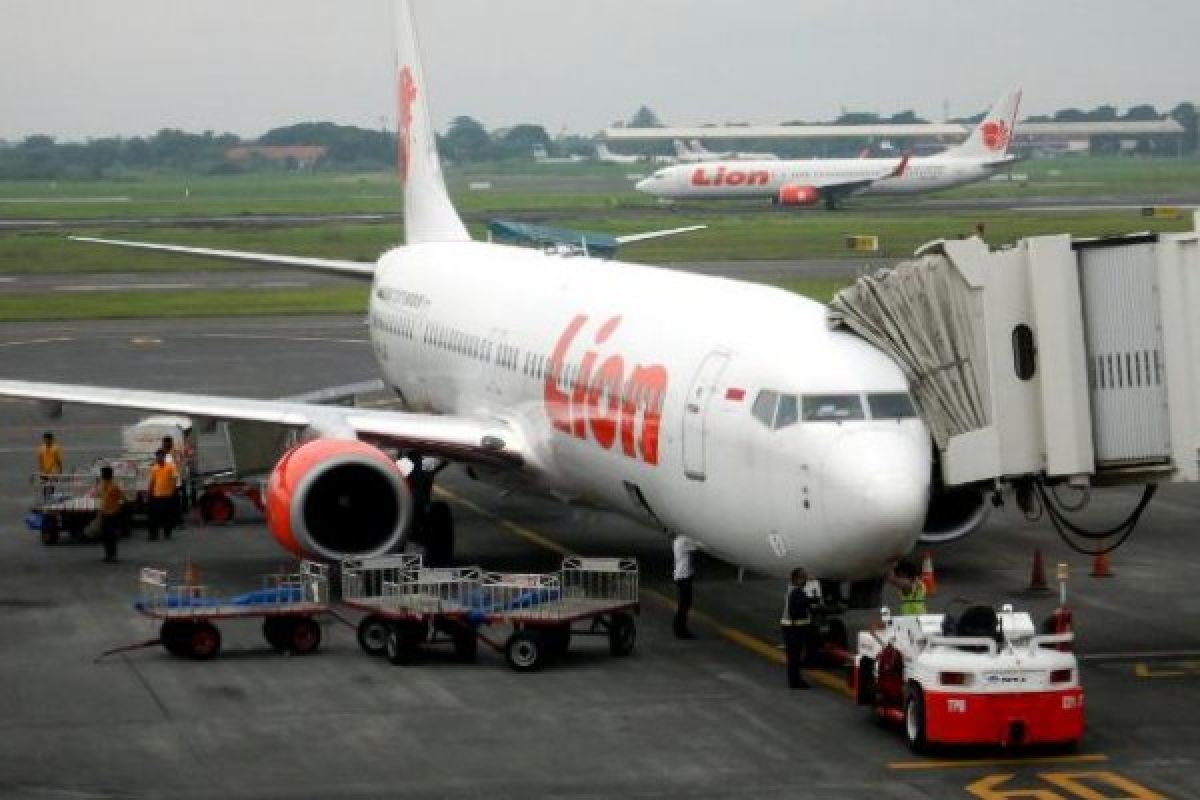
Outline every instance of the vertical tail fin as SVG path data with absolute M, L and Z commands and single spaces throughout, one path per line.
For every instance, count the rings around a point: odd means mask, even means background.
M 1014 136 L 1021 96 L 1021 91 L 1017 89 L 1006 94 L 995 103 L 984 118 L 961 145 L 946 152 L 955 156 L 982 158 L 999 158 L 1005 155 Z
M 422 71 L 414 17 L 410 0 L 397 0 L 397 34 L 398 170 L 404 189 L 404 214 L 405 240 L 408 245 L 436 241 L 467 241 L 471 237 L 452 204 L 446 189 L 436 148 L 436 142 L 426 96 L 427 88 Z

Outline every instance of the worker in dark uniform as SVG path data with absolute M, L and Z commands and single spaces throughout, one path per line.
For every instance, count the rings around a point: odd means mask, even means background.
M 112 467 L 106 465 L 100 469 L 100 479 L 96 495 L 97 505 L 101 526 L 101 537 L 105 555 L 103 561 L 110 563 L 117 562 L 117 542 L 122 526 L 122 517 L 124 496 L 120 487 L 116 484 Z
M 781 621 L 782 633 L 785 645 L 788 686 L 794 689 L 809 689 L 810 685 L 803 676 L 801 667 L 811 655 L 810 651 L 813 646 L 813 616 L 812 601 L 804 590 L 808 580 L 807 572 L 800 566 L 792 570 L 790 583 L 786 596 L 784 612 Z

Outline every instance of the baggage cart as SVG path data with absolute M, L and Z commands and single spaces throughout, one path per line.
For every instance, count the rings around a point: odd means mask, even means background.
M 425 644 L 450 643 L 458 660 L 475 661 L 479 641 L 502 653 L 513 670 L 535 671 L 566 654 L 573 636 L 605 636 L 613 656 L 625 656 L 632 652 L 636 638 L 635 614 L 639 611 L 637 562 L 630 558 L 566 558 L 560 570 L 552 573 L 514 573 L 484 572 L 479 567 L 429 568 L 422 566 L 420 556 L 406 555 L 346 562 L 342 566 L 343 604 L 366 613 L 358 625 L 358 641 L 364 651 L 373 655 L 385 654 L 393 664 L 411 663 Z
M 221 649 L 221 636 L 215 622 L 221 620 L 261 619 L 264 638 L 277 651 L 302 655 L 314 652 L 319 648 L 322 636 L 316 617 L 331 612 L 327 565 L 305 560 L 301 562 L 296 573 L 276 573 L 262 576 L 259 589 L 235 595 L 222 595 L 212 592 L 209 587 L 186 580 L 182 583 L 172 583 L 166 570 L 150 567 L 142 568 L 139 578 L 139 596 L 133 605 L 139 613 L 161 621 L 159 641 L 170 654 L 204 660 L 214 658 Z

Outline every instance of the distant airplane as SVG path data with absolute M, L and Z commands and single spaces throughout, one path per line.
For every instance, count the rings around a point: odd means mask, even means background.
M 691 199 L 767 198 L 780 205 L 811 206 L 823 202 L 828 209 L 836 208 L 842 199 L 851 194 L 914 194 L 945 189 L 983 180 L 1017 159 L 1007 153 L 1014 133 L 1021 92 L 1017 89 L 1002 97 L 963 143 L 933 156 L 915 157 L 757 161 L 723 160 L 660 169 L 636 185 L 637 190 L 662 198 Z
M 586 156 L 579 154 L 573 154 L 563 157 L 552 157 L 548 155 L 546 148 L 542 145 L 533 145 L 532 150 L 535 163 L 551 164 L 578 163 L 586 160 Z
M 772 153 L 758 153 L 734 151 L 715 152 L 707 150 L 699 140 L 692 139 L 689 144 L 677 139 L 673 141 L 676 157 L 679 163 L 699 163 L 724 160 L 778 160 L 778 156 Z
M 783 289 L 669 269 L 473 241 L 444 184 L 408 2 L 399 29 L 399 172 L 402 183 L 405 244 L 385 251 L 375 263 L 102 239 L 84 241 L 330 272 L 369 281 L 367 331 L 382 377 L 407 411 L 116 387 L 0 380 L 0 397 L 160 411 L 236 421 L 295 436 L 299 442 L 279 458 L 266 485 L 267 527 L 284 548 L 329 559 L 377 555 L 399 549 L 411 534 L 446 556 L 454 543 L 451 510 L 430 495 L 436 475 L 451 462 L 468 465 L 471 477 L 499 486 L 617 512 L 658 531 L 685 534 L 722 559 L 780 578 L 799 565 L 818 578 L 853 582 L 850 598 L 873 604 L 888 563 L 909 552 L 925 533 L 940 540 L 968 533 L 983 521 L 984 497 L 963 509 L 934 484 L 931 435 L 913 405 L 904 372 L 888 356 L 857 336 L 828 328 L 824 306 Z
M 610 150 L 604 142 L 597 142 L 595 146 L 596 159 L 601 162 L 623 164 L 631 164 L 645 162 L 649 160 L 647 157 L 635 154 L 618 154 Z

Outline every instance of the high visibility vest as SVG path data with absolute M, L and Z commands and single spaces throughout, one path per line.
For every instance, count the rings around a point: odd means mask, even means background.
M 901 598 L 900 615 L 918 615 L 926 613 L 926 591 L 924 583 L 919 578 L 912 581 L 908 590 L 901 592 Z
M 153 466 L 150 471 L 149 490 L 152 497 L 157 498 L 171 497 L 175 494 L 177 473 L 172 465 L 164 463 L 165 464 Z
M 44 444 L 40 445 L 38 449 L 37 457 L 39 472 L 43 474 L 61 474 L 63 467 L 62 460 L 63 456 L 61 446 L 56 443 L 48 446 Z
M 98 493 L 100 512 L 104 515 L 113 515 L 120 512 L 123 501 L 123 494 L 120 488 L 115 481 L 101 481 Z

